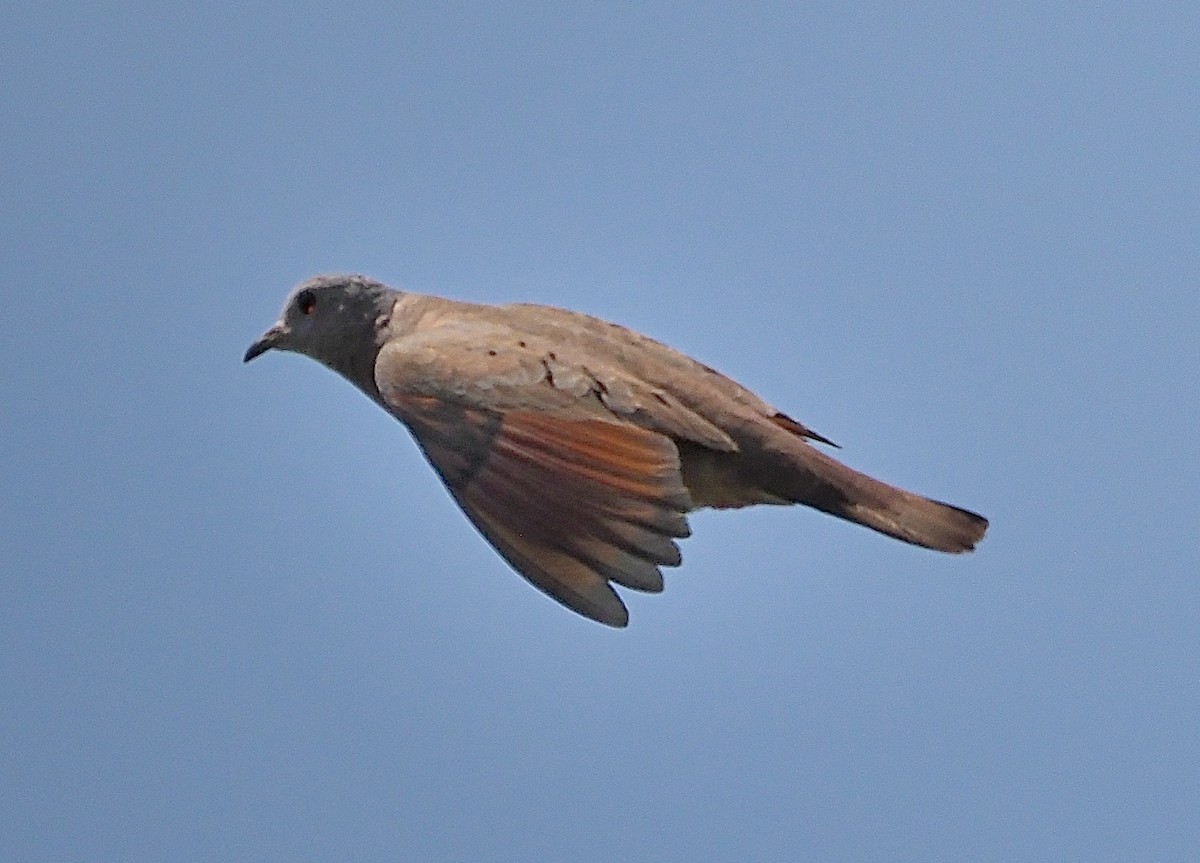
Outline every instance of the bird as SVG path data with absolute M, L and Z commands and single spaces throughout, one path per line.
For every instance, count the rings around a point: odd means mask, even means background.
M 647 336 L 598 318 L 552 306 L 529 304 L 487 305 L 398 290 L 363 275 L 335 274 L 315 276 L 291 290 L 278 321 L 250 345 L 243 358 L 247 363 L 272 349 L 303 354 L 338 373 L 406 427 L 465 515 L 514 570 L 547 595 L 578 614 L 614 628 L 628 625 L 628 610 L 613 585 L 643 592 L 663 591 L 662 569 L 682 563 L 678 541 L 691 535 L 687 516 L 698 509 L 801 504 L 917 546 L 949 553 L 972 551 L 989 526 L 977 513 L 909 492 L 853 470 L 818 447 L 833 443 L 716 370 Z

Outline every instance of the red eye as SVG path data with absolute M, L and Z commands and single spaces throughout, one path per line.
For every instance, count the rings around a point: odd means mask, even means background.
M 306 316 L 311 314 L 315 308 L 316 304 L 316 298 L 315 293 L 309 290 L 305 290 L 296 296 L 296 307 Z

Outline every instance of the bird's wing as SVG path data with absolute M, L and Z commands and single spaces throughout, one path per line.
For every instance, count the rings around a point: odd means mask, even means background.
M 375 365 L 375 382 L 383 404 L 406 424 L 466 515 L 516 570 L 543 591 L 575 611 L 611 626 L 625 626 L 629 614 L 609 582 L 644 591 L 660 591 L 664 585 L 659 566 L 678 566 L 681 557 L 674 540 L 690 534 L 685 515 L 692 503 L 680 475 L 679 455 L 671 437 L 615 416 L 596 396 L 575 394 L 561 376 L 557 384 L 545 356 L 505 331 L 474 328 L 464 334 L 448 326 L 393 339 L 382 347 Z

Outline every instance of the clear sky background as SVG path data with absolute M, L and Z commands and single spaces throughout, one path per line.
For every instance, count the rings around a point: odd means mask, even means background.
M 7 860 L 1200 860 L 1200 349 L 1200 13 L 1188 3 L 666 4 L 193 4 L 9 3 L 0 26 L 0 260 L 4 306 L 0 385 L 0 858 Z M 614 632 L 564 611 L 516 577 L 457 511 L 403 428 L 329 371 L 295 355 L 240 361 L 297 281 L 320 271 L 361 271 L 400 287 L 487 302 L 530 300 L 563 305 L 627 323 L 720 368 L 839 444 L 853 467 L 987 514 L 993 528 L 975 556 L 942 557 L 799 508 L 698 514 L 662 596 L 630 594 L 631 627 Z

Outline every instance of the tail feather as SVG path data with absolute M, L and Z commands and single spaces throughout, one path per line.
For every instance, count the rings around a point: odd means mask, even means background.
M 833 514 L 863 525 L 909 543 L 945 552 L 956 553 L 971 551 L 983 537 L 988 527 L 988 520 L 976 513 L 951 505 L 905 492 L 904 500 L 895 500 L 884 506 L 856 503 L 838 511 L 828 510 Z
M 872 478 L 841 463 L 810 446 L 804 444 L 802 452 L 792 454 L 793 470 L 777 475 L 785 495 L 788 499 L 865 526 L 906 542 L 932 549 L 953 553 L 971 551 L 983 537 L 988 527 L 987 519 L 976 513 L 915 494 Z
M 678 442 L 683 479 L 695 507 L 733 508 L 759 504 L 803 504 L 912 544 L 950 553 L 970 551 L 981 540 L 989 522 L 978 514 L 897 488 L 854 470 L 793 435 L 769 437 L 767 446 L 759 440 L 741 438 L 737 452 L 716 452 L 694 444 Z

